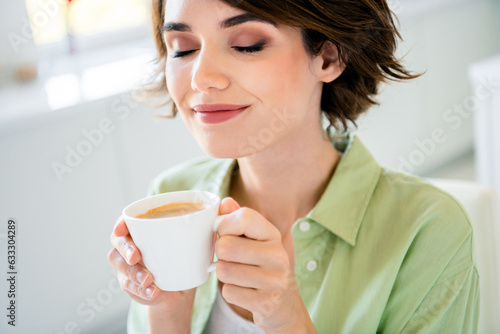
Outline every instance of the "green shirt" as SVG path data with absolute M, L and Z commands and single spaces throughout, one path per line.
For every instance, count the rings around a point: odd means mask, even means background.
M 475 333 L 477 329 L 479 305 L 479 280 L 473 258 L 473 241 L 471 224 L 462 206 L 449 194 L 416 177 L 392 171 L 381 167 L 355 134 L 349 133 L 332 140 L 332 144 L 343 154 L 334 174 L 320 200 L 307 216 L 295 222 L 292 229 L 295 257 L 295 275 L 300 294 L 318 333 Z M 208 190 L 227 197 L 231 175 L 237 164 L 236 160 L 225 160 L 204 158 L 182 164 L 166 171 L 153 181 L 150 193 L 154 194 L 177 190 L 196 189 Z M 201 333 L 206 325 L 216 297 L 217 279 L 213 273 L 209 280 L 197 289 L 192 319 L 192 333 Z M 132 302 L 128 320 L 128 333 L 147 333 L 147 318 L 145 306 Z

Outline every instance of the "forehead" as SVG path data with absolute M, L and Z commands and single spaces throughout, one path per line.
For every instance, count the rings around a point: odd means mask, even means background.
M 245 13 L 245 11 L 230 6 L 218 0 L 165 0 L 165 14 L 164 18 L 165 22 L 174 20 L 178 21 L 182 20 L 197 19 L 203 18 L 204 19 L 221 19 L 228 15 Z

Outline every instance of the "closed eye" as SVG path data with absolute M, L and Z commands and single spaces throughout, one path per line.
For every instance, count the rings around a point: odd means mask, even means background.
M 195 51 L 196 50 L 190 50 L 186 51 L 179 51 L 175 52 L 175 55 L 174 53 L 173 58 L 178 58 L 183 57 Z
M 245 47 L 241 47 L 237 46 L 233 47 L 236 51 L 243 53 L 254 53 L 262 51 L 265 44 L 265 42 L 260 42 L 256 44 L 251 46 Z M 177 51 L 173 56 L 173 58 L 180 58 L 186 56 L 197 50 L 188 50 L 186 51 Z
M 234 47 L 234 49 L 240 52 L 245 53 L 253 53 L 262 51 L 265 44 L 265 42 L 260 42 L 256 44 L 248 47 Z

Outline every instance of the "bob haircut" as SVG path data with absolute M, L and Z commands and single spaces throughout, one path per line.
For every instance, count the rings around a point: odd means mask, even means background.
M 404 80 L 416 78 L 420 75 L 408 72 L 394 55 L 397 44 L 397 39 L 401 37 L 394 23 L 392 13 L 385 0 L 218 0 L 228 5 L 274 22 L 298 28 L 301 30 L 303 42 L 306 52 L 312 56 L 318 55 L 326 41 L 332 42 L 338 49 L 340 62 L 344 69 L 343 73 L 334 81 L 324 84 L 321 99 L 321 108 L 329 123 L 328 128 L 333 126 L 338 130 L 342 124 L 343 130 L 347 130 L 349 120 L 356 126 L 356 118 L 377 103 L 374 97 L 378 91 L 379 83 L 389 80 Z M 159 69 L 153 78 L 155 83 L 149 87 L 153 95 L 168 93 L 165 78 L 165 65 L 167 53 L 162 34 L 163 21 L 165 10 L 164 0 L 152 0 L 153 32 L 158 54 L 156 60 Z M 177 114 L 177 108 L 172 101 L 172 115 Z

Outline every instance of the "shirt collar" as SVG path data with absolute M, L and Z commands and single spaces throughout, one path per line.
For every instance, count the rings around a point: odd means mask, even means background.
M 353 246 L 356 244 L 356 239 L 361 223 L 379 179 L 382 168 L 361 141 L 358 136 L 349 131 L 342 134 L 330 134 L 332 143 L 343 155 L 326 189 L 318 202 L 307 216 Z M 227 159 L 217 175 L 216 190 L 222 198 L 228 195 L 231 178 L 237 163 L 236 159 Z
M 336 168 L 334 174 L 319 201 L 307 216 L 320 224 L 353 246 L 356 244 L 356 238 L 362 221 L 379 179 L 382 168 L 357 136 L 349 132 L 339 141 L 331 141 L 339 151 L 343 152 L 343 156 Z

